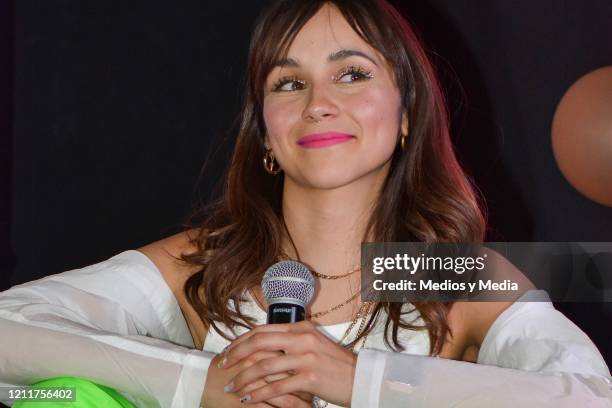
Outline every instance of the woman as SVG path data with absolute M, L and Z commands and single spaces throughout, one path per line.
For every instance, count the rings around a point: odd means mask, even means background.
M 226 195 L 203 213 L 206 217 L 183 233 L 90 266 L 14 287 L 0 295 L 1 325 L 23 349 L 5 359 L 1 381 L 24 385 L 30 379 L 69 373 L 119 390 L 137 405 L 229 407 L 243 403 L 261 407 L 309 407 L 313 398 L 317 405 L 362 407 L 431 406 L 546 406 L 554 398 L 554 406 L 607 403 L 611 395 L 608 369 L 592 341 L 548 302 L 526 302 L 544 297 L 515 268 L 503 268 L 504 276 L 520 281 L 524 292 L 518 302 L 401 304 L 359 302 L 360 243 L 364 241 L 483 241 L 486 222 L 473 188 L 456 160 L 449 137 L 445 105 L 430 62 L 406 21 L 386 1 L 275 1 L 258 20 L 250 46 L 247 88 L 241 126 L 227 179 Z M 318 280 L 316 294 L 307 311 L 308 320 L 297 324 L 264 325 L 266 305 L 259 286 L 264 270 L 281 259 L 296 259 L 308 265 Z M 87 361 L 87 368 L 37 354 L 40 347 L 61 348 L 72 361 Z

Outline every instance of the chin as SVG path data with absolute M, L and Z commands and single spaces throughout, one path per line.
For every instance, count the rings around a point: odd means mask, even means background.
M 339 169 L 327 169 L 321 168 L 314 172 L 311 171 L 304 175 L 305 179 L 302 181 L 311 188 L 322 189 L 331 189 L 343 187 L 361 178 L 365 172 L 356 171 L 355 169 L 349 169 L 345 168 Z

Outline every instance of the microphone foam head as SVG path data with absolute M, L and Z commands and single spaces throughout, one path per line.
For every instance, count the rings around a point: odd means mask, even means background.
M 304 307 L 310 302 L 314 294 L 314 277 L 308 268 L 303 264 L 299 262 L 290 260 L 286 260 L 275 263 L 264 274 L 261 285 L 263 293 L 268 304 L 281 303 L 297 303 Z

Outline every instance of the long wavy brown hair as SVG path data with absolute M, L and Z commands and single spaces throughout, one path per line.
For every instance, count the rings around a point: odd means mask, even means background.
M 404 108 L 408 113 L 411 130 L 406 148 L 394 150 L 389 172 L 367 225 L 364 237 L 373 237 L 375 242 L 409 241 L 434 242 L 482 242 L 486 227 L 483 202 L 456 158 L 449 134 L 449 123 L 445 100 L 434 69 L 419 39 L 405 18 L 385 0 L 283 0 L 272 2 L 257 19 L 250 43 L 245 95 L 240 117 L 240 126 L 232 158 L 224 177 L 224 190 L 220 197 L 201 207 L 195 207 L 184 225 L 200 232 L 190 241 L 197 251 L 181 254 L 180 259 L 198 270 L 185 283 L 184 290 L 186 297 L 209 330 L 213 326 L 225 339 L 232 340 L 215 324 L 220 321 L 236 335 L 235 326 L 254 328 L 256 319 L 241 312 L 244 291 L 259 285 L 266 269 L 282 258 L 281 242 L 285 227 L 281 205 L 284 175 L 270 176 L 263 167 L 265 125 L 262 112 L 265 81 L 276 60 L 285 57 L 295 35 L 325 2 L 336 6 L 353 29 L 368 43 L 380 52 L 393 68 L 395 82 L 401 92 Z M 452 335 L 447 319 L 452 303 L 412 303 L 425 324 L 418 325 L 402 320 L 402 302 L 378 302 L 364 329 L 347 347 L 354 345 L 370 331 L 384 308 L 386 315 L 384 343 L 396 352 L 405 350 L 397 338 L 399 328 L 411 330 L 427 330 L 430 340 L 430 354 L 439 354 L 448 334 Z M 388 341 L 390 325 L 393 345 Z M 236 309 L 228 308 L 230 298 Z

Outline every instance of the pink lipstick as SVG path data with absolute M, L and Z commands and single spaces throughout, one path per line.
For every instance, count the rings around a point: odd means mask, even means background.
M 305 148 L 320 148 L 325 147 L 336 144 L 345 142 L 353 138 L 353 136 L 345 133 L 335 132 L 326 132 L 322 133 L 312 134 L 302 137 L 296 142 L 301 146 Z

